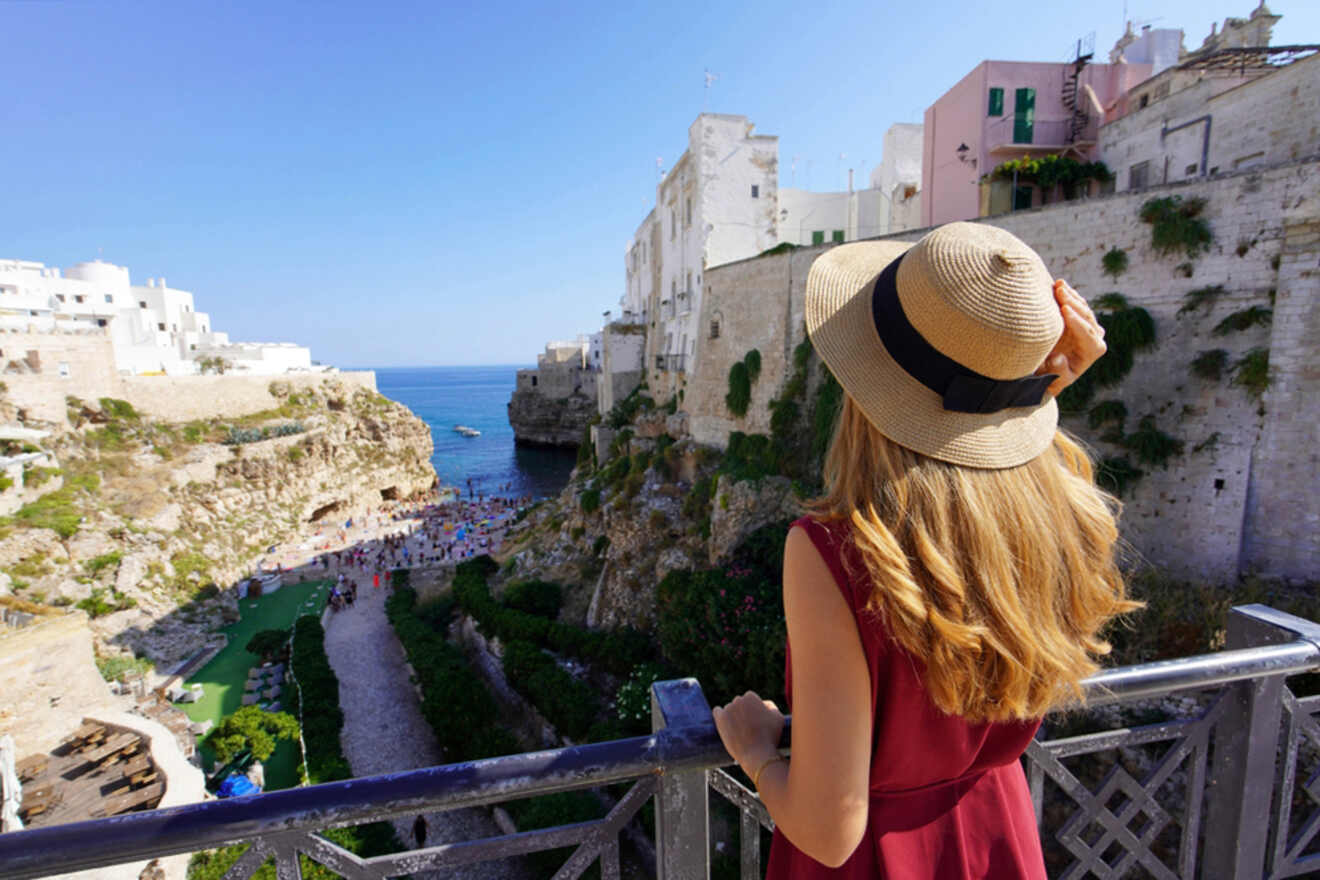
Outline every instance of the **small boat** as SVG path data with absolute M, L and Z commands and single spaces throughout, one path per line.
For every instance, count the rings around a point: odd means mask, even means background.
M 454 431 L 465 437 L 476 437 L 480 436 L 481 431 L 470 427 L 462 425 L 454 425 Z

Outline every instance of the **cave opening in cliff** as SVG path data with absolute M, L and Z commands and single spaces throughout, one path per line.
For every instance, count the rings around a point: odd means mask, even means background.
M 338 500 L 316 508 L 310 517 L 308 522 L 315 522 L 319 521 L 328 515 L 336 511 L 341 509 L 345 506 L 343 501 Z
M 380 490 L 382 500 L 397 500 L 398 496 L 398 491 L 397 487 L 392 486 Z

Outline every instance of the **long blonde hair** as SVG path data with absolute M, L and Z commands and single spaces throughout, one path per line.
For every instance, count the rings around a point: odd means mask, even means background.
M 1095 486 L 1090 459 L 1076 442 L 1058 431 L 1051 447 L 1026 464 L 1002 470 L 983 470 L 950 464 L 906 449 L 880 434 L 846 395 L 825 464 L 826 493 L 809 506 L 818 520 L 846 522 L 873 586 L 868 607 L 879 612 L 890 636 L 922 664 L 925 686 L 938 709 L 976 722 L 1038 718 L 1051 708 L 1083 697 L 1079 682 L 1099 668 L 1094 658 L 1108 653 L 1110 646 L 1098 633 L 1110 618 L 1141 606 L 1129 599 L 1115 557 L 1118 501 Z

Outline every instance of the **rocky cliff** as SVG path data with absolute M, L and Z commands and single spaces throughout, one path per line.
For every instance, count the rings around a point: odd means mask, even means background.
M 59 460 L 63 487 L 0 523 L 0 592 L 10 590 L 22 598 L 54 605 L 77 604 L 91 614 L 99 653 L 134 652 L 167 666 L 199 650 L 218 621 L 237 615 L 231 584 L 252 573 L 271 545 L 301 543 L 319 527 L 379 506 L 382 499 L 402 498 L 435 485 L 430 429 L 405 407 L 372 392 L 328 380 L 314 390 L 295 393 L 272 383 L 280 405 L 269 411 L 222 423 L 216 420 L 174 425 L 147 422 L 129 408 L 78 403 L 69 413 L 77 428 L 50 438 L 47 445 Z
M 559 446 L 578 446 L 588 425 L 597 412 L 595 398 L 576 392 L 564 398 L 552 398 L 533 390 L 519 389 L 514 392 L 508 405 L 508 420 L 513 429 L 516 441 L 520 443 Z

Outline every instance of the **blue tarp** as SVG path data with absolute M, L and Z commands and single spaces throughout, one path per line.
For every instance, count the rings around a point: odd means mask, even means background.
M 258 793 L 262 790 L 245 775 L 237 773 L 232 773 L 221 783 L 216 792 L 217 797 L 222 798 L 235 797 Z

